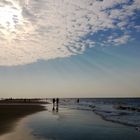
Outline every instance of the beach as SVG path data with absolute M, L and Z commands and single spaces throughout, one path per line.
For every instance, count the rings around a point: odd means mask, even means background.
M 140 140 L 140 0 L 0 0 L 0 140 Z
M 0 104 L 0 135 L 5 134 L 3 133 L 7 133 L 11 131 L 12 131 L 12 130 L 17 122 L 21 119 L 25 117 L 26 116 L 30 115 L 37 112 L 45 110 L 45 108 L 44 107 L 40 105 L 24 104 Z
M 111 100 L 103 99 L 104 100 L 98 99 L 95 102 L 95 99 L 81 99 L 78 104 L 76 99 L 64 99 L 60 99 L 59 108 L 58 110 L 52 110 L 53 108 L 52 99 L 47 100 L 49 104 L 40 105 L 38 104 L 7 104 L 0 105 L 0 109 L 1 113 L 0 118 L 0 140 L 11 140 L 11 136 L 15 140 L 69 140 L 73 139 L 80 140 L 88 139 L 90 140 L 95 139 L 93 140 L 113 139 L 117 138 L 117 140 L 124 138 L 125 139 L 132 140 L 135 135 L 135 140 L 138 140 L 140 137 L 140 132 L 135 129 L 137 125 L 139 128 L 139 116 L 140 116 L 139 112 L 135 111 L 135 113 L 131 110 L 119 110 L 113 107 L 117 104 L 118 100 L 116 98 L 116 102 L 110 103 Z M 126 103 L 132 106 L 132 100 Z M 135 106 L 139 105 L 139 104 L 135 100 Z
M 120 140 L 124 139 L 131 140 L 139 140 L 140 138 L 140 132 L 136 130 L 134 126 L 128 125 L 129 124 L 125 125 L 123 123 L 119 122 L 120 123 L 110 120 L 106 121 L 106 115 L 103 119 L 103 113 L 99 114 L 98 115 L 99 110 L 94 110 L 95 106 L 91 106 L 91 102 L 87 104 L 85 105 L 85 98 L 84 101 L 80 100 L 80 103 L 76 104 L 75 99 L 61 99 L 59 106 L 59 110 L 52 110 L 53 106 L 51 100 L 50 98 L 50 104 L 46 104 L 44 107 L 40 106 L 32 106 L 31 108 L 28 106 L 21 107 L 17 106 L 12 106 L 12 108 L 14 107 L 18 109 L 17 110 L 21 109 L 20 110 L 18 115 L 13 115 L 13 119 L 9 121 L 3 121 L 3 129 L 7 125 L 9 129 L 2 132 L 2 130 L 0 136 L 0 140 L 11 140 L 11 138 L 15 140 L 75 140 L 86 140 L 84 139 L 91 140 Z M 107 112 L 107 109 L 109 109 L 105 103 L 104 105 L 104 110 L 103 110 L 99 112 Z M 25 113 L 20 114 L 22 109 L 24 110 L 26 109 Z M 109 117 L 114 119 L 112 113 Z M 101 105 L 95 108 L 101 109 Z M 129 116 L 126 116 L 126 121 L 128 117 Z M 9 116 L 12 116 L 12 114 L 9 112 L 11 115 Z M 13 114 L 17 113 L 15 112 L 13 112 Z M 123 118 L 125 117 L 122 114 Z M 11 123 L 6 123 L 6 122 L 10 122 Z M 1 121 L 2 123 L 2 118 Z M 95 101 L 94 104 L 95 105 Z M 97 102 L 96 105 L 97 106 Z

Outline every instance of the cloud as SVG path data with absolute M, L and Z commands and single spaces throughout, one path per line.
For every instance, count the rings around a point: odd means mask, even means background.
M 130 35 L 126 35 L 128 34 L 117 37 L 110 36 L 108 40 L 108 43 L 113 43 L 111 44 L 117 45 L 126 44 L 128 41 L 130 37 Z
M 123 32 L 123 33 L 112 37 L 108 36 L 99 42 L 102 45 L 106 45 L 104 39 L 109 39 L 105 41 L 108 43 L 114 43 L 114 45 L 118 45 L 123 44 L 127 42 L 131 36 L 127 31 L 130 30 L 131 18 L 135 16 L 136 12 L 140 8 L 140 4 L 139 0 L 132 1 L 128 0 L 75 0 L 52 0 L 12 0 L 4 0 L 0 2 L 0 10 L 6 11 L 10 11 L 11 16 L 4 20 L 0 19 L 0 38 L 3 38 L 0 41 L 0 65 L 15 65 L 31 63 L 37 61 L 38 59 L 42 59 L 46 60 L 61 57 L 67 57 L 83 53 L 88 47 L 96 46 L 96 40 L 87 38 L 85 40 L 85 36 L 93 35 L 101 31 L 114 30 Z M 133 26 L 137 28 L 137 25 Z
M 12 4 L 10 1 L 6 0 L 1 0 L 0 3 L 0 7 L 3 6 L 7 5 L 11 6 Z

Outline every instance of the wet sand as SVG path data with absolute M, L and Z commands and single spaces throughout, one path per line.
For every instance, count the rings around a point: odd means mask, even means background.
M 123 140 L 121 139 L 128 140 L 139 140 L 140 138 L 140 133 L 138 132 L 132 127 L 111 122 L 103 120 L 100 116 L 96 115 L 94 112 L 86 110 L 81 110 L 59 107 L 59 111 L 52 111 L 52 106 L 47 105 L 48 110 L 46 111 L 40 112 L 30 116 L 30 118 L 28 122 L 27 123 L 26 127 L 29 128 L 33 130 L 31 134 L 36 138 L 39 140 L 90 140 Z
M 0 140 L 12 140 L 10 139 L 17 140 L 70 140 L 74 139 L 79 140 L 86 140 L 84 139 L 93 140 L 120 140 L 124 139 L 131 140 L 139 140 L 140 138 L 139 132 L 136 131 L 131 127 L 110 122 L 104 120 L 93 112 L 92 111 L 84 110 L 71 109 L 67 108 L 59 107 L 59 111 L 52 111 L 52 105 L 48 105 L 46 106 L 47 110 L 46 111 L 42 111 L 26 117 L 22 117 L 18 123 L 15 123 L 13 131 L 12 131 L 1 136 L 0 135 Z
M 22 118 L 28 115 L 32 115 L 31 114 L 45 110 L 46 110 L 44 106 L 39 105 L 35 105 L 25 104 L 27 105 L 19 104 L 14 105 L 8 104 L 6 105 L 0 105 L 0 135 L 10 132 L 14 127 L 17 122 Z

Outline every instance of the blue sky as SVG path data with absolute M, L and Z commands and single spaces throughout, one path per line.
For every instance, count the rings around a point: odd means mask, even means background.
M 140 19 L 140 0 L 105 0 L 101 1 L 93 0 L 78 0 L 74 1 L 62 0 L 55 1 L 47 0 L 42 0 L 38 1 L 32 0 L 2 0 L 0 3 L 0 11 L 4 14 L 6 18 L 0 18 L 0 82 L 0 96 L 3 97 L 66 97 L 140 97 L 140 89 L 139 85 L 140 81 Z

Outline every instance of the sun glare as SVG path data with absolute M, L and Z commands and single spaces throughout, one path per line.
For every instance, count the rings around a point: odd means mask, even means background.
M 20 21 L 21 23 L 21 18 L 22 18 L 21 14 L 21 10 L 19 9 L 14 9 L 10 7 L 0 7 L 0 26 L 1 26 L 6 29 L 9 30 L 15 30 L 16 26 Z

